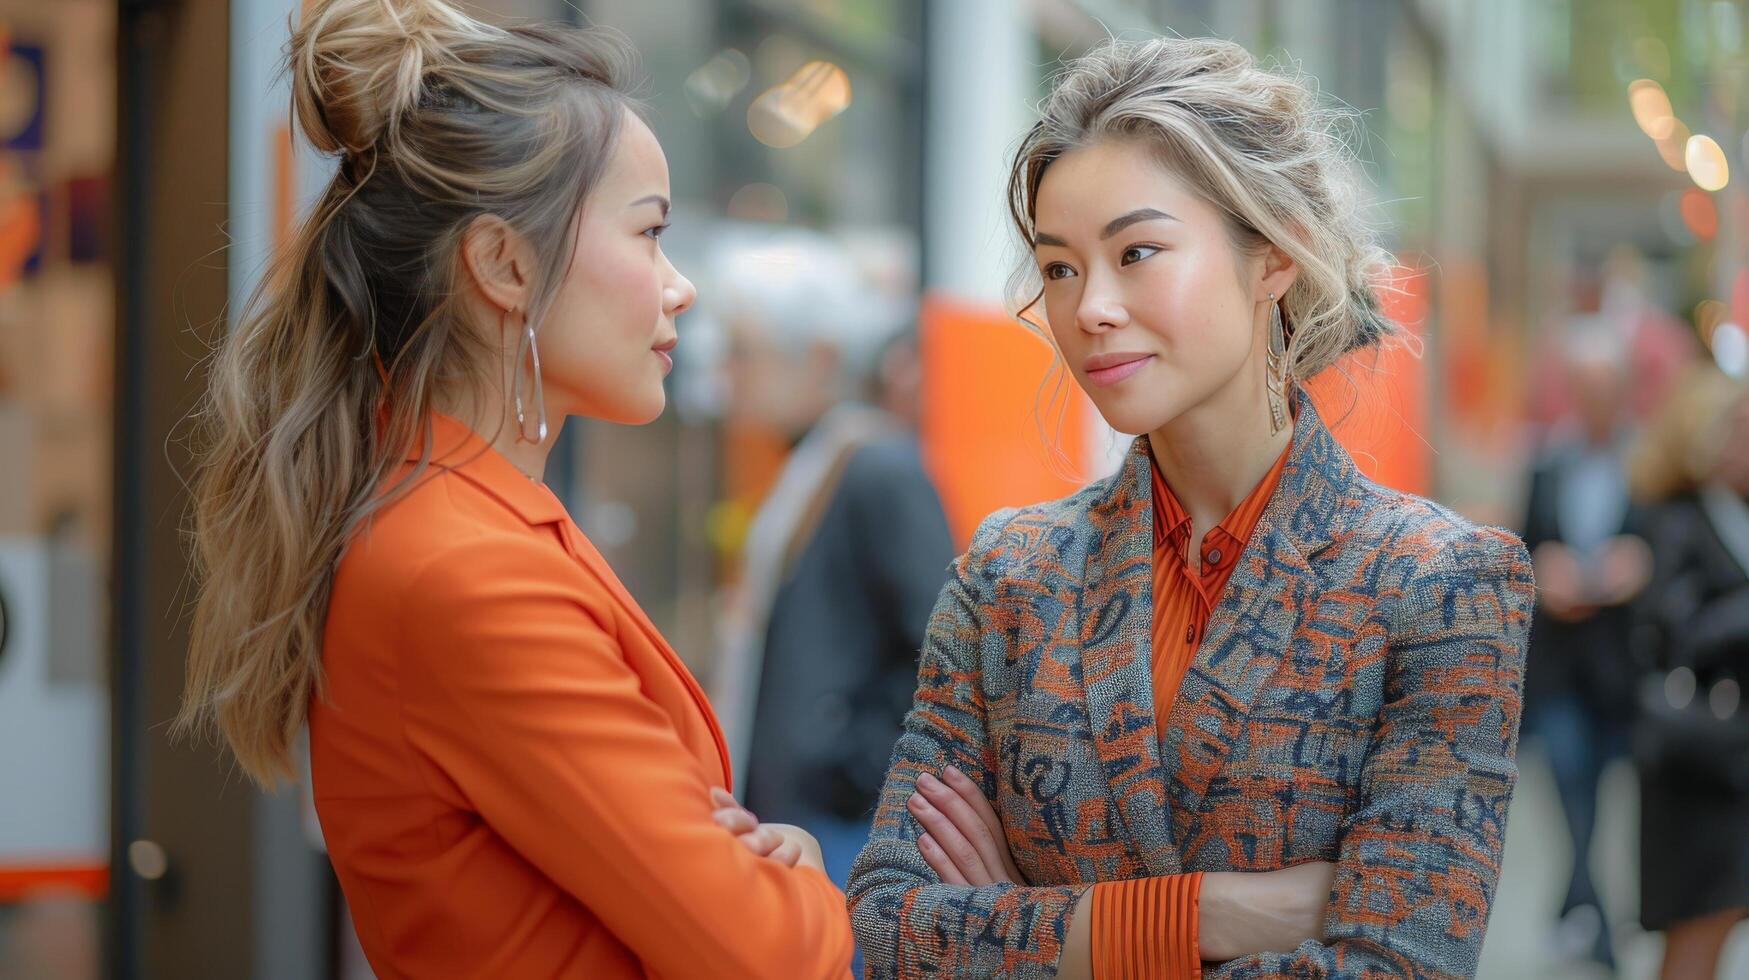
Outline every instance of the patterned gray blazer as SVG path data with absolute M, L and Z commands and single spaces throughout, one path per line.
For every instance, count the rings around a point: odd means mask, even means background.
M 1339 864 L 1321 942 L 1210 966 L 1210 977 L 1462 977 L 1474 974 L 1495 888 L 1515 767 L 1525 644 L 1534 599 L 1529 557 L 1514 534 L 1473 524 L 1429 501 L 1379 486 L 1360 475 L 1304 395 L 1296 392 L 1295 436 L 1283 474 L 1217 605 L 1169 716 L 1157 720 L 1151 682 L 1152 488 L 1147 440 L 1139 438 L 1119 473 L 1060 501 L 993 514 L 982 524 L 936 604 L 921 657 L 918 686 L 880 798 L 871 838 L 850 875 L 849 906 L 870 977 L 1051 977 L 1077 895 L 1092 882 L 1202 870 L 1266 871 L 1317 859 Z M 939 774 L 951 763 L 979 782 L 1003 819 L 1008 847 L 1026 883 L 981 887 L 947 886 L 926 866 L 915 844 L 921 830 L 904 806 L 919 772 Z

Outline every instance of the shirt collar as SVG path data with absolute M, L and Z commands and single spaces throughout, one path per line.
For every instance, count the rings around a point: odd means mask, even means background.
M 1247 542 L 1277 485 L 1293 448 L 1291 442 L 1278 456 L 1271 468 L 1225 518 L 1205 535 L 1205 541 L 1212 543 L 1220 541 L 1226 552 L 1233 552 Z M 1191 519 L 1165 480 L 1155 459 L 1151 466 L 1155 506 L 1154 541 L 1157 550 L 1171 543 L 1173 553 L 1183 556 L 1191 527 Z
M 560 500 L 546 485 L 530 478 L 463 422 L 451 416 L 434 412 L 429 417 L 428 423 L 410 445 L 404 457 L 407 462 L 427 461 L 432 468 L 452 472 L 470 481 L 509 507 L 528 523 L 534 525 L 567 521 L 569 516 Z

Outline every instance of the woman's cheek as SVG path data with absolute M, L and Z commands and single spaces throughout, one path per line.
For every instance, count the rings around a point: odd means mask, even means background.
M 610 295 L 616 297 L 620 323 L 614 324 L 630 338 L 647 338 L 654 342 L 654 335 L 658 328 L 661 309 L 661 289 L 654 262 L 643 256 L 631 256 L 615 270 L 611 281 L 606 287 Z
M 1075 322 L 1075 299 L 1063 289 L 1056 297 L 1047 297 L 1043 304 L 1043 311 L 1048 329 L 1065 355 L 1073 354 L 1080 339 Z

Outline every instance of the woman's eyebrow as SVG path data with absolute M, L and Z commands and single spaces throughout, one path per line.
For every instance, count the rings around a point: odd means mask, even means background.
M 1175 221 L 1179 220 L 1175 216 L 1157 209 L 1144 207 L 1131 211 L 1114 219 L 1105 226 L 1100 236 L 1102 240 L 1108 239 L 1130 226 L 1140 222 L 1152 220 L 1168 220 Z
M 668 215 L 671 205 L 669 199 L 661 195 L 653 194 L 634 201 L 627 205 L 627 210 L 648 203 L 658 204 L 664 218 Z
M 1103 228 L 1100 236 L 1101 240 L 1109 239 L 1131 225 L 1148 220 L 1163 220 L 1178 221 L 1177 217 L 1158 209 L 1146 207 L 1130 211 L 1112 220 Z M 1035 232 L 1034 237 L 1035 246 L 1047 246 L 1066 247 L 1067 243 L 1063 238 L 1046 232 Z

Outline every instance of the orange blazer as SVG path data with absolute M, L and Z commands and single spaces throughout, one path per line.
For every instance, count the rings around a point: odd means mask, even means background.
M 326 688 L 311 704 L 309 730 L 315 807 L 363 948 L 379 978 L 847 977 L 853 946 L 843 897 L 824 874 L 759 858 L 712 821 L 709 789 L 731 783 L 724 742 L 703 691 L 549 490 L 528 478 L 457 420 L 437 415 L 432 426 L 434 464 L 413 489 L 388 505 L 351 541 L 334 579 L 323 649 Z

